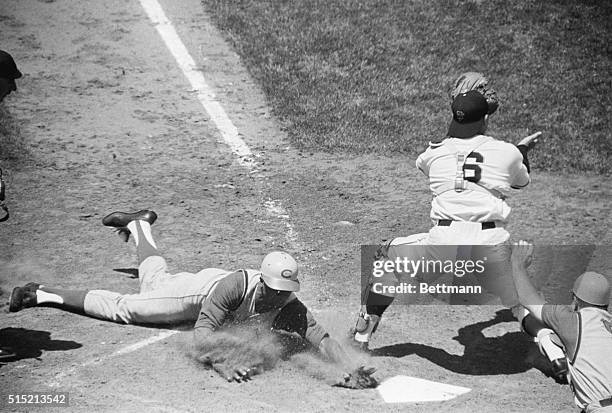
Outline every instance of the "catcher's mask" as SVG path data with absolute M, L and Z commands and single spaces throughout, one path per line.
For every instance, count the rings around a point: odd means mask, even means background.
M 266 285 L 273 289 L 283 291 L 290 291 L 292 292 L 299 291 L 300 285 L 298 278 L 298 265 L 294 258 L 290 255 L 284 252 L 278 251 L 274 251 L 265 256 L 261 264 L 261 277 Z

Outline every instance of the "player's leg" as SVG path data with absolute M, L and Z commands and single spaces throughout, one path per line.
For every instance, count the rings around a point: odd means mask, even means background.
M 117 322 L 132 323 L 171 323 L 191 320 L 196 315 L 203 296 L 203 286 L 207 281 L 207 277 L 195 277 L 189 273 L 178 274 L 173 276 L 167 273 L 166 262 L 160 255 L 151 234 L 151 225 L 158 216 L 152 211 L 143 210 L 135 213 L 114 212 L 103 219 L 103 225 L 116 227 L 121 238 L 127 241 L 131 233 L 134 235 L 139 261 L 139 276 L 141 283 L 141 294 L 128 295 L 102 290 L 73 290 L 43 286 L 36 283 L 30 283 L 23 287 L 18 287 L 13 290 L 9 310 L 13 312 L 36 306 L 49 306 L 76 313 Z
M 167 265 L 165 260 L 159 251 L 152 235 L 151 226 L 157 219 L 157 215 L 154 211 L 146 210 L 142 210 L 134 213 L 114 212 L 103 218 L 103 225 L 110 226 L 116 228 L 121 240 L 127 241 L 132 234 L 136 246 L 139 265 L 138 271 L 140 284 L 140 292 L 150 291 L 166 281 L 171 277 L 167 270 Z
M 122 294 L 115 292 L 103 290 L 73 290 L 49 287 L 34 283 L 30 283 L 22 287 L 16 287 L 11 294 L 9 306 L 9 311 L 14 312 L 33 307 L 54 307 L 62 310 L 106 320 L 130 324 L 138 323 L 147 324 L 169 324 L 196 321 L 205 294 L 209 290 L 208 285 L 219 277 L 196 277 L 190 273 L 183 273 L 173 276 L 171 281 L 162 285 L 157 289 L 137 294 Z
M 84 307 L 84 303 L 87 290 L 75 290 L 43 286 L 37 283 L 29 283 L 22 287 L 15 287 L 12 292 L 9 301 L 9 312 L 16 312 L 28 308 L 38 306 L 53 307 L 79 314 L 85 314 Z
M 378 327 L 383 314 L 394 300 L 396 295 L 389 287 L 396 287 L 399 283 L 398 274 L 393 271 L 383 271 L 380 275 L 368 274 L 369 282 L 365 283 L 362 293 L 362 306 L 357 318 L 354 328 L 352 328 L 353 338 L 354 342 L 362 349 L 367 350 L 371 337 Z M 379 248 L 375 261 L 393 261 L 397 258 L 402 259 L 405 255 L 409 259 L 414 259 L 421 254 L 419 243 L 428 236 L 426 234 L 417 234 L 409 237 L 397 238 Z

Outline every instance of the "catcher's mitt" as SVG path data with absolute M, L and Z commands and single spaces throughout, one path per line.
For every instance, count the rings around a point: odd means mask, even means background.
M 474 72 L 466 72 L 459 76 L 454 83 L 450 92 L 451 99 L 454 100 L 457 95 L 473 90 L 477 90 L 486 98 L 488 105 L 488 114 L 490 115 L 494 113 L 499 106 L 499 102 L 495 90 L 489 86 L 487 78 L 482 73 Z
M 349 373 L 344 375 L 343 379 L 332 386 L 336 387 L 341 387 L 353 389 L 359 389 L 374 388 L 378 386 L 378 381 L 372 375 L 376 370 L 375 368 L 371 367 L 366 368 L 365 366 L 361 366 Z

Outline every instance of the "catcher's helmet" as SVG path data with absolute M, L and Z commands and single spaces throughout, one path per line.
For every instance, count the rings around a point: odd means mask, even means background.
M 299 291 L 300 285 L 298 278 L 298 265 L 294 258 L 285 252 L 275 251 L 266 255 L 261 264 L 261 277 L 266 285 L 276 290 L 287 291 Z
M 610 285 L 606 277 L 596 272 L 586 272 L 578 277 L 575 282 L 572 291 L 577 298 L 589 304 L 599 306 L 605 306 L 609 305 L 610 297 Z

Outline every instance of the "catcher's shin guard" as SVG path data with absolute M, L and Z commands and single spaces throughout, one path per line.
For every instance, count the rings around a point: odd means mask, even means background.
M 368 345 L 372 335 L 376 330 L 380 322 L 380 316 L 374 315 L 369 314 L 361 311 L 358 316 L 354 329 L 354 340 L 359 346 L 363 350 L 368 350 Z

